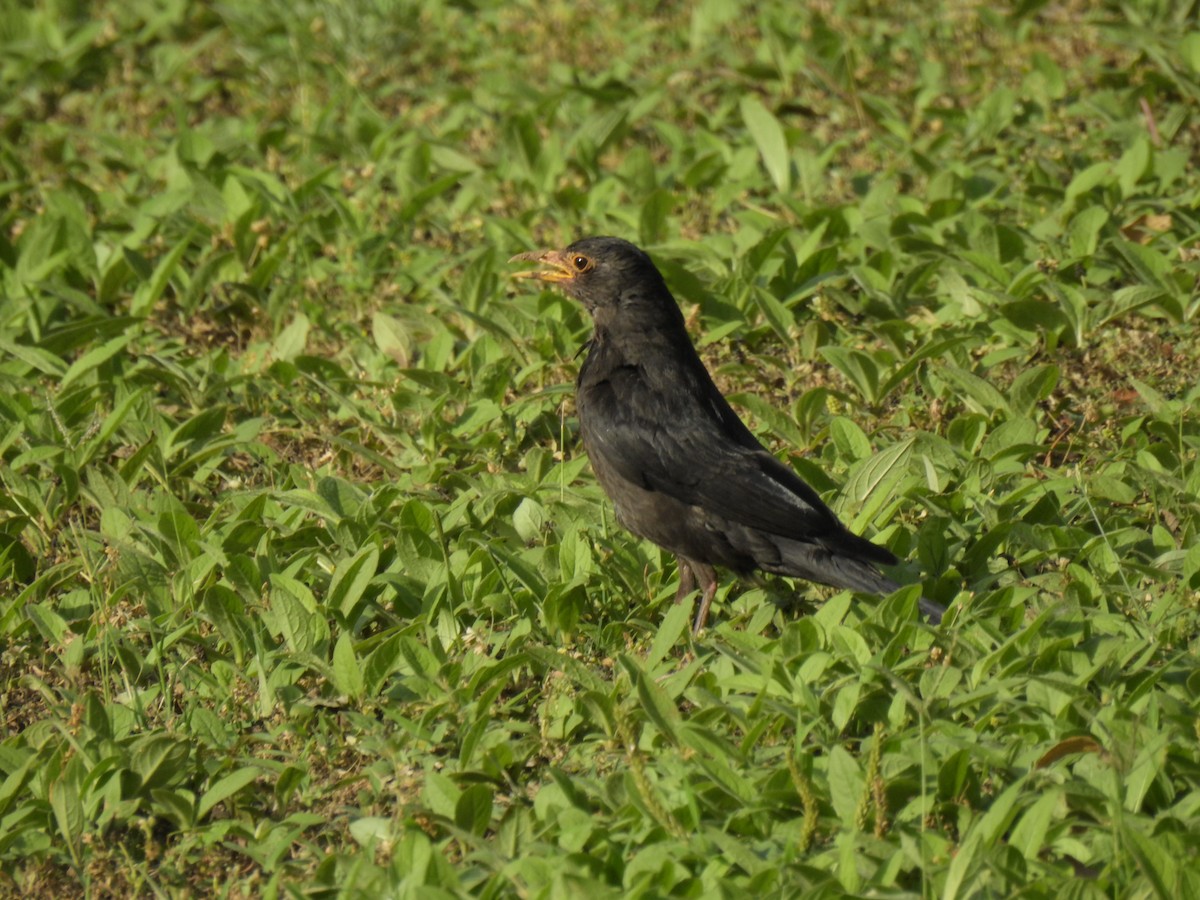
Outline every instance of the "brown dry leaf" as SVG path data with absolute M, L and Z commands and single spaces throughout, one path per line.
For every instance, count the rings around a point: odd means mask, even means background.
M 1170 230 L 1173 224 L 1172 215 L 1165 213 L 1160 214 L 1148 214 L 1140 216 L 1122 227 L 1121 232 L 1126 239 L 1143 244 L 1149 243 L 1156 235 Z
M 1064 757 L 1072 754 L 1093 752 L 1098 753 L 1103 751 L 1102 746 L 1094 739 L 1089 736 L 1077 736 L 1061 741 L 1040 757 L 1035 764 L 1035 769 L 1043 769 Z

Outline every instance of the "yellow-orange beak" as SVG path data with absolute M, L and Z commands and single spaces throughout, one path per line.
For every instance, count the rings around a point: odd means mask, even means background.
M 557 250 L 544 250 L 527 252 L 513 256 L 508 262 L 526 261 L 539 263 L 546 268 L 513 273 L 512 278 L 530 278 L 550 282 L 563 282 L 575 278 L 578 272 L 570 262 L 569 258 L 565 251 Z

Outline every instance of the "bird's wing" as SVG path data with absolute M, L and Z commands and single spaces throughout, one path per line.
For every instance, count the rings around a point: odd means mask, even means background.
M 726 520 L 797 540 L 813 541 L 845 530 L 812 488 L 755 442 L 714 388 L 711 392 L 680 391 L 673 396 L 647 390 L 634 373 L 624 378 L 621 372 L 613 372 L 608 379 L 588 385 L 586 399 L 581 396 L 581 415 L 589 452 L 602 455 L 606 464 L 628 481 L 708 510 Z

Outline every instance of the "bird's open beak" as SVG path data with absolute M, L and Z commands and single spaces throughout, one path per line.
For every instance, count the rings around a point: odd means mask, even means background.
M 540 263 L 544 268 L 537 270 L 522 271 L 513 274 L 512 278 L 531 278 L 549 282 L 563 282 L 573 279 L 578 273 L 570 263 L 568 256 L 565 251 L 557 250 L 545 250 L 543 251 L 531 251 L 513 256 L 508 262 L 528 261 Z

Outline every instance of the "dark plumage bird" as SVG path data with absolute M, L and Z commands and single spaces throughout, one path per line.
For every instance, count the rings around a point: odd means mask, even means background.
M 584 446 L 599 481 L 614 504 L 618 521 L 630 531 L 676 554 L 680 576 L 677 603 L 699 586 L 702 593 L 693 631 L 703 629 L 717 585 L 716 565 L 744 574 L 757 569 L 871 594 L 886 594 L 900 587 L 875 567 L 898 562 L 892 552 L 850 532 L 803 479 L 764 449 L 719 392 L 693 346 L 677 304 L 649 256 L 629 242 L 613 237 L 590 237 L 559 250 L 523 253 L 512 259 L 539 262 L 544 268 L 515 275 L 553 283 L 586 307 L 596 326 L 577 380 L 577 406 Z M 938 623 L 944 609 L 922 597 L 921 611 Z

